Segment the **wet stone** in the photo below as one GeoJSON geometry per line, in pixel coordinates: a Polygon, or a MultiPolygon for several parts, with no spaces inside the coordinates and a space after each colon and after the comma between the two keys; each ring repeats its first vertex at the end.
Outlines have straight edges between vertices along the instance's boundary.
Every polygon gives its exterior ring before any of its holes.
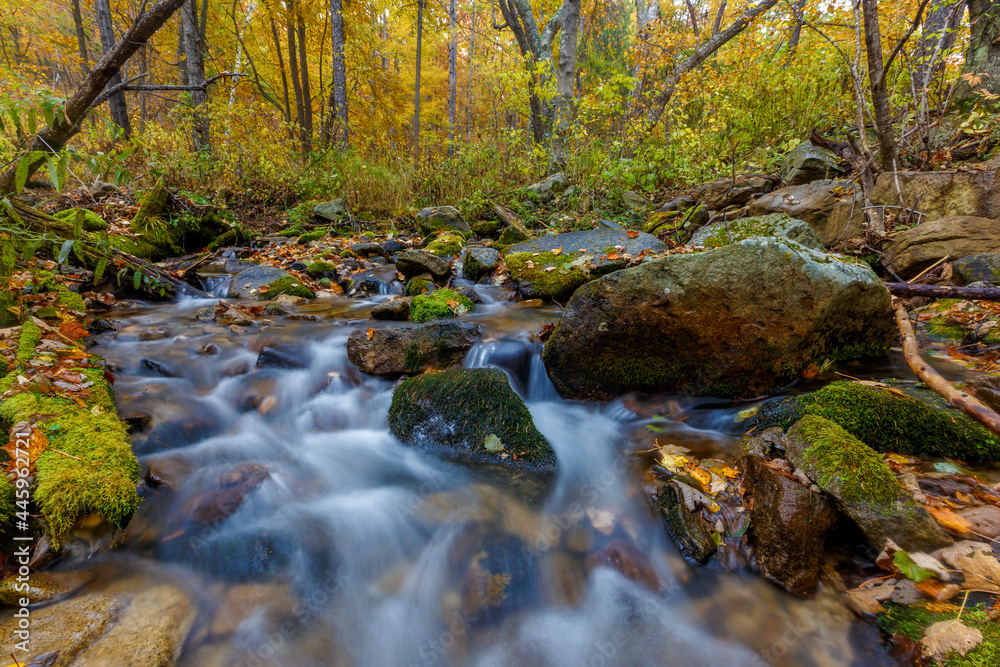
{"type": "Polygon", "coordinates": [[[715,554],[717,547],[713,538],[693,513],[685,504],[681,493],[675,484],[671,483],[664,486],[661,490],[658,498],[661,510],[667,529],[681,553],[688,560],[702,564],[706,562],[715,554]]]}
{"type": "Polygon", "coordinates": [[[140,360],[141,367],[146,371],[160,376],[169,378],[176,377],[176,374],[167,366],[161,362],[148,358],[144,358],[140,360]]]}
{"type": "Polygon", "coordinates": [[[259,354],[256,364],[256,368],[273,368],[296,369],[304,368],[308,367],[308,362],[297,355],[270,347],[265,347],[259,354]]]}

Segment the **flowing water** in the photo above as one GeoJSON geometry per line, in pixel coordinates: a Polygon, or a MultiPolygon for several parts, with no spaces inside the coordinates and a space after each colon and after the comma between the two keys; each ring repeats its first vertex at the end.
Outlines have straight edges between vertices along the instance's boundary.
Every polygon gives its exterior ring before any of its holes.
{"type": "MultiPolygon", "coordinates": [[[[373,326],[367,315],[372,303],[336,297],[293,308],[298,319],[275,318],[273,325],[237,333],[195,315],[217,299],[188,299],[112,313],[123,328],[97,337],[95,350],[115,369],[118,410],[140,423],[134,448],[146,474],[143,503],[129,527],[124,546],[111,550],[95,536],[92,556],[80,550],[59,568],[88,570],[95,575],[87,590],[143,590],[164,583],[181,588],[199,614],[181,654],[181,665],[805,665],[884,664],[875,628],[856,620],[829,588],[804,601],[785,594],[745,569],[693,568],[682,561],[649,501],[633,451],[649,448],[649,415],[665,415],[658,438],[694,449],[699,456],[733,455],[739,426],[733,419],[746,406],[671,396],[590,404],[561,401],[545,374],[534,333],[559,318],[558,307],[526,308],[506,301],[501,293],[478,286],[485,303],[469,318],[484,324],[486,334],[465,358],[469,367],[496,366],[505,370],[558,457],[558,473],[550,478],[469,468],[397,442],[385,423],[394,382],[362,375],[347,359],[345,344],[352,329],[373,326]],[[254,368],[264,346],[282,350],[301,364],[291,368],[254,368]]],[[[210,276],[210,292],[224,294],[226,277],[210,276]]]]}

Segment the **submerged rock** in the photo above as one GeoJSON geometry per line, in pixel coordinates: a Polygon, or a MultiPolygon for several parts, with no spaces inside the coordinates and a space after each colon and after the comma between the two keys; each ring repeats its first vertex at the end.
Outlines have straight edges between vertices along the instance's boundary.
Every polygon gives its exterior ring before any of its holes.
{"type": "Polygon", "coordinates": [[[746,492],[753,509],[750,542],[754,549],[758,569],[763,576],[795,594],[804,594],[813,590],[818,583],[827,532],[836,519],[836,511],[827,496],[806,486],[768,466],[764,458],[754,455],[741,457],[739,462],[744,474],[746,492]]]}
{"type": "Polygon", "coordinates": [[[422,325],[409,327],[356,330],[349,337],[347,347],[348,359],[366,374],[385,376],[398,376],[404,374],[421,373],[429,368],[442,369],[460,365],[464,354],[475,342],[483,329],[480,325],[467,322],[432,322],[422,325]]]}
{"type": "Polygon", "coordinates": [[[409,378],[395,389],[388,417],[389,425],[396,437],[406,444],[439,447],[471,459],[511,465],[526,464],[541,467],[552,467],[556,462],[550,446],[536,428],[529,412],[521,399],[513,392],[503,371],[491,368],[471,369],[459,369],[409,378]]]}
{"type": "Polygon", "coordinates": [[[737,219],[730,222],[721,222],[706,226],[698,230],[691,239],[690,246],[718,247],[728,245],[750,238],[761,237],[775,237],[786,238],[814,250],[824,251],[825,247],[814,229],[806,222],[792,218],[784,214],[778,213],[768,215],[737,219]]]}
{"type": "Polygon", "coordinates": [[[711,535],[701,524],[684,502],[682,494],[676,484],[668,483],[660,490],[658,499],[664,521],[670,534],[681,553],[688,560],[702,564],[708,561],[717,550],[717,546],[711,535]]]}
{"type": "MultiPolygon", "coordinates": [[[[114,622],[121,608],[127,604],[126,600],[118,596],[92,594],[78,597],[32,611],[30,618],[30,653],[21,655],[18,659],[22,664],[47,664],[61,667],[75,663],[74,659],[85,649],[99,639],[114,622]],[[53,652],[59,652],[55,662],[38,663],[35,658],[53,652]]],[[[0,626],[0,640],[7,649],[12,648],[21,641],[15,633],[18,629],[18,618],[13,618],[0,626]]]]}
{"type": "Polygon", "coordinates": [[[992,433],[963,413],[950,407],[933,392],[900,385],[908,394],[895,387],[881,387],[846,381],[832,383],[813,393],[784,399],[768,405],[759,412],[756,423],[758,429],[777,426],[786,429],[805,415],[819,416],[838,424],[853,436],[877,451],[958,459],[971,462],[1000,460],[1000,437],[992,433]]]}
{"type": "Polygon", "coordinates": [[[631,391],[684,391],[692,394],[747,398],[773,393],[825,359],[842,359],[883,354],[893,339],[895,329],[889,292],[868,267],[849,263],[789,241],[773,238],[757,238],[698,254],[673,255],[619,271],[584,285],[574,294],[542,353],[547,372],[562,395],[571,398],[605,399],[631,391]]]}
{"type": "Polygon", "coordinates": [[[900,486],[890,468],[876,452],[836,424],[821,417],[806,415],[789,429],[786,438],[786,456],[789,463],[801,470],[826,493],[830,495],[840,510],[857,524],[876,549],[884,548],[887,539],[891,539],[903,549],[913,551],[927,551],[952,544],[953,540],[927,512],[900,486]]]}

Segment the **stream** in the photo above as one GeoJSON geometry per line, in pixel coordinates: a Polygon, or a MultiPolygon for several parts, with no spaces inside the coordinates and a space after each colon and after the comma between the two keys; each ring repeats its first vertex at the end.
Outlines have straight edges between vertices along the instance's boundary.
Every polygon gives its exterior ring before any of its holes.
{"type": "MultiPolygon", "coordinates": [[[[684,445],[698,457],[735,455],[743,404],[666,395],[585,405],[560,399],[545,374],[535,333],[559,318],[558,306],[524,307],[506,300],[503,289],[475,286],[484,302],[468,319],[484,324],[485,335],[466,356],[465,366],[503,368],[558,457],[558,473],[550,478],[463,466],[396,441],[385,423],[394,382],[361,374],[346,358],[346,338],[357,327],[401,325],[367,319],[371,306],[381,299],[322,298],[290,309],[290,316],[236,333],[197,314],[218,300],[189,298],[109,313],[122,327],[95,337],[94,352],[104,356],[117,379],[114,386],[119,412],[135,426],[134,450],[144,468],[143,501],[120,548],[110,549],[107,536],[78,534],[85,545],[57,568],[87,570],[93,577],[80,594],[105,590],[140,592],[165,584],[182,589],[197,615],[180,655],[180,665],[805,665],[890,664],[874,625],[858,620],[829,586],[804,600],[788,595],[743,567],[728,573],[712,566],[693,568],[680,557],[642,487],[641,468],[630,453],[650,448],[650,414],[668,417],[657,421],[658,442],[684,445]],[[264,347],[282,351],[285,366],[255,367],[264,347]]],[[[899,360],[865,372],[902,375],[899,360]]],[[[224,293],[227,282],[222,274],[209,278],[214,294],[224,293]]]]}

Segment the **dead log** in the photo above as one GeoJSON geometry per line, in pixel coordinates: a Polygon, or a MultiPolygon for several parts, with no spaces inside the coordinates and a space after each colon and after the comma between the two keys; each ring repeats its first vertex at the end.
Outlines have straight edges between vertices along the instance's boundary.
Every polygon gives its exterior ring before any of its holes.
{"type": "Polygon", "coordinates": [[[497,204],[494,204],[494,210],[498,217],[502,220],[509,226],[513,226],[527,238],[531,238],[532,234],[527,229],[513,213],[505,208],[497,204]]]}
{"type": "Polygon", "coordinates": [[[950,406],[964,412],[994,433],[1000,435],[1000,416],[967,392],[958,390],[922,359],[908,314],[902,305],[898,304],[894,310],[902,344],[904,359],[911,370],[920,380],[946,400],[950,406]]]}
{"type": "MultiPolygon", "coordinates": [[[[115,45],[100,60],[90,71],[84,80],[69,97],[51,125],[43,129],[34,137],[21,160],[31,160],[27,165],[27,179],[45,162],[45,156],[38,154],[57,153],[73,135],[78,132],[92,104],[133,54],[183,5],[185,0],[160,0],[138,18],[115,45]]],[[[20,160],[17,160],[0,175],[0,194],[14,194],[20,160]]]]}
{"type": "Polygon", "coordinates": [[[1000,301],[1000,288],[984,288],[945,286],[890,282],[886,282],[885,287],[894,295],[904,297],[955,298],[966,300],[1000,301]]]}

